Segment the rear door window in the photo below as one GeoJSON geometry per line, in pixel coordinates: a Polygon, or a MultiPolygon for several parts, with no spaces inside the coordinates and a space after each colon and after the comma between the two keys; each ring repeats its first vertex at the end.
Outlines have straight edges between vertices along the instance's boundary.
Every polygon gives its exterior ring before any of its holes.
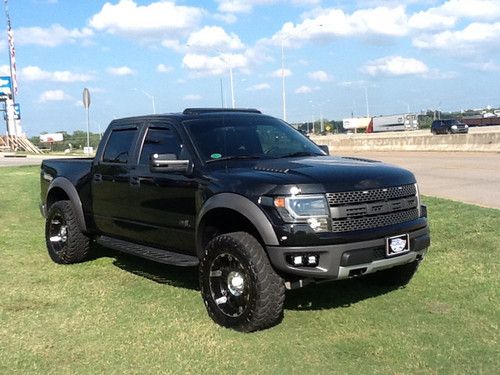
{"type": "Polygon", "coordinates": [[[105,148],[103,156],[103,162],[112,163],[125,164],[129,162],[133,148],[132,149],[133,141],[137,133],[137,129],[130,129],[116,129],[112,131],[105,148]]]}

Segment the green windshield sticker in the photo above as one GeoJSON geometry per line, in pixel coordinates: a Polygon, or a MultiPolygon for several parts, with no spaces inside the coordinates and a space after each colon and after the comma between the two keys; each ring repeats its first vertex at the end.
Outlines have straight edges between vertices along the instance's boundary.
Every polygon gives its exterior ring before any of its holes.
{"type": "Polygon", "coordinates": [[[219,153],[213,153],[215,154],[211,154],[211,158],[213,159],[217,159],[221,158],[222,155],[219,153]]]}

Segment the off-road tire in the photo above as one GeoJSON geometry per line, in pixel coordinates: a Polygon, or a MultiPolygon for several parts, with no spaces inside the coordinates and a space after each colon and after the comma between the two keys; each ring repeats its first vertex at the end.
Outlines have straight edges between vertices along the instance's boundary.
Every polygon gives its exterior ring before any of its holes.
{"type": "Polygon", "coordinates": [[[419,267],[420,261],[416,260],[413,262],[391,268],[385,270],[379,271],[373,274],[367,275],[367,280],[372,281],[378,285],[400,287],[407,285],[409,283],[419,267]]]}
{"type": "Polygon", "coordinates": [[[210,317],[217,323],[222,326],[244,332],[250,332],[269,328],[281,322],[283,315],[283,308],[285,296],[284,282],[273,269],[261,244],[251,235],[245,232],[234,232],[217,236],[207,244],[204,256],[200,263],[200,284],[201,294],[210,317]],[[236,270],[242,274],[244,282],[244,290],[239,297],[231,293],[229,275],[236,270]],[[215,301],[225,298],[221,291],[226,285],[228,303],[219,303],[215,301]],[[237,305],[241,311],[232,311],[233,305],[237,305]],[[225,262],[230,263],[227,267],[220,266],[225,262]],[[234,317],[225,310],[229,310],[235,313],[234,317]],[[216,276],[219,272],[221,277],[216,276]],[[246,307],[241,307],[240,303],[246,307]],[[234,304],[230,301],[236,301],[234,304]]]}
{"type": "Polygon", "coordinates": [[[50,257],[55,262],[61,264],[69,264],[81,262],[87,259],[90,251],[90,246],[91,240],[80,230],[74,210],[70,200],[56,201],[49,209],[46,220],[45,231],[47,249],[50,257]],[[57,232],[59,226],[66,225],[65,236],[61,236],[61,231],[57,232]],[[63,238],[59,241],[56,241],[58,235],[63,238]],[[58,221],[62,224],[57,224],[58,221]]]}

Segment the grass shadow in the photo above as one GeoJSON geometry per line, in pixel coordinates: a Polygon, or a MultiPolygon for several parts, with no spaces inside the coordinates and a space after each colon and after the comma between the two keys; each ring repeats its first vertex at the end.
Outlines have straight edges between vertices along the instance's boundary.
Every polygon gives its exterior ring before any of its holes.
{"type": "Polygon", "coordinates": [[[181,267],[164,264],[156,262],[136,256],[116,251],[112,249],[104,247],[98,244],[93,244],[92,253],[92,259],[96,259],[104,257],[114,258],[113,265],[125,271],[158,283],[186,289],[199,290],[198,279],[198,267],[181,267]]]}

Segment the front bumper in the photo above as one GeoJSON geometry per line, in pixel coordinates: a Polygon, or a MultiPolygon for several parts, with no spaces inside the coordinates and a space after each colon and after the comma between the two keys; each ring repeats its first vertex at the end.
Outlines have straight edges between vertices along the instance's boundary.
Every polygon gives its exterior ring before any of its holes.
{"type": "Polygon", "coordinates": [[[343,279],[375,272],[384,269],[408,263],[424,257],[430,244],[429,230],[427,226],[409,233],[410,243],[410,252],[390,258],[385,257],[386,237],[372,240],[325,246],[291,247],[268,246],[267,250],[271,263],[277,270],[289,275],[312,279],[343,279]],[[297,267],[290,264],[286,259],[295,254],[319,255],[319,261],[317,267],[297,267]]]}

